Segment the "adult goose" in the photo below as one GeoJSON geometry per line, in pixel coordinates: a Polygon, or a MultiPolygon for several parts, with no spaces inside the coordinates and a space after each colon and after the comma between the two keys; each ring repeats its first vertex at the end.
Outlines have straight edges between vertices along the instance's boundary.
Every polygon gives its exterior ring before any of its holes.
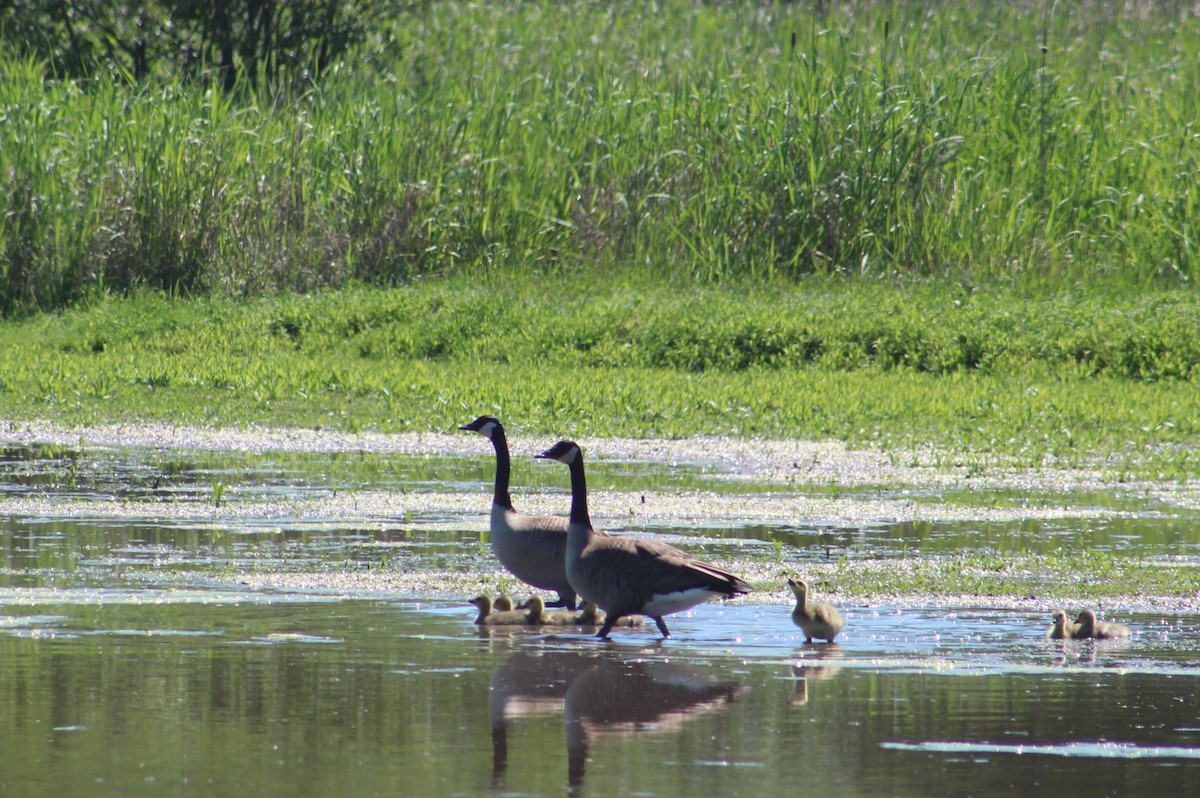
{"type": "Polygon", "coordinates": [[[574,441],[562,441],[536,457],[556,460],[567,465],[570,471],[572,496],[566,547],[566,572],[571,585],[582,598],[592,602],[607,613],[597,637],[605,638],[623,616],[643,615],[652,618],[665,639],[671,636],[662,616],[687,609],[711,599],[733,597],[751,592],[750,586],[741,579],[665,543],[634,538],[607,535],[594,529],[589,517],[583,454],[574,441]]]}
{"type": "Polygon", "coordinates": [[[574,611],[576,604],[576,594],[565,574],[565,555],[568,519],[561,516],[521,514],[514,509],[509,491],[510,469],[510,456],[504,428],[496,417],[484,415],[459,428],[478,433],[492,441],[496,456],[494,495],[490,518],[490,534],[492,551],[503,567],[523,582],[538,588],[555,591],[559,598],[547,605],[552,607],[565,607],[574,611]]]}
{"type": "Polygon", "coordinates": [[[1077,636],[1078,624],[1067,620],[1065,611],[1059,609],[1055,609],[1052,614],[1053,622],[1046,632],[1046,637],[1050,639],[1063,640],[1073,639],[1077,636]]]}
{"type": "Polygon", "coordinates": [[[792,612],[792,621],[804,632],[807,642],[812,642],[814,638],[822,639],[831,643],[844,626],[844,619],[836,608],[828,604],[817,603],[809,604],[807,600],[808,586],[804,580],[793,580],[789,578],[788,583],[796,599],[796,604],[792,612]]]}
{"type": "Polygon", "coordinates": [[[1073,636],[1076,639],[1108,639],[1130,637],[1129,627],[1119,623],[1097,621],[1095,613],[1092,609],[1084,609],[1079,614],[1076,620],[1078,627],[1073,636]]]}

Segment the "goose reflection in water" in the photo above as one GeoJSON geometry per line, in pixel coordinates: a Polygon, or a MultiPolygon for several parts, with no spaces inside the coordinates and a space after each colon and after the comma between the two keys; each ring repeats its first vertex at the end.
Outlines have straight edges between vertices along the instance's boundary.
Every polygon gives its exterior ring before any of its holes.
{"type": "Polygon", "coordinates": [[[642,659],[648,652],[644,649],[625,649],[617,651],[532,650],[524,648],[513,652],[492,674],[488,699],[493,755],[492,779],[494,787],[504,778],[508,763],[508,732],[511,724],[521,718],[560,713],[564,715],[567,746],[569,785],[574,788],[582,785],[590,744],[595,735],[677,731],[686,719],[727,706],[749,689],[737,681],[721,681],[696,669],[673,663],[642,659]]]}
{"type": "Polygon", "coordinates": [[[517,719],[539,715],[563,713],[566,694],[571,681],[596,663],[595,654],[572,651],[543,651],[517,650],[493,672],[489,688],[488,705],[493,751],[493,784],[504,776],[508,761],[508,724],[517,719]]]}
{"type": "Polygon", "coordinates": [[[708,712],[725,708],[749,688],[735,681],[720,681],[698,670],[675,663],[645,660],[623,662],[606,656],[572,680],[565,697],[564,710],[568,760],[568,782],[572,790],[582,785],[585,773],[589,746],[593,738],[602,734],[631,734],[648,731],[678,731],[686,720],[708,712]]]}

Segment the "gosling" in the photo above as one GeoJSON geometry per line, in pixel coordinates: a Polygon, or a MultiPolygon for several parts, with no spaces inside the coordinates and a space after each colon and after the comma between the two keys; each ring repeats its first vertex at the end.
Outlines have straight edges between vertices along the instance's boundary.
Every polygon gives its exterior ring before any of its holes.
{"type": "MultiPolygon", "coordinates": [[[[528,624],[533,625],[565,625],[593,627],[603,625],[606,615],[592,603],[585,600],[578,612],[562,611],[546,611],[543,598],[534,596],[518,607],[527,610],[528,624]]],[[[643,624],[643,619],[639,616],[624,616],[615,625],[627,628],[640,628],[643,624]]]]}
{"type": "MultiPolygon", "coordinates": [[[[603,626],[607,615],[590,601],[584,600],[581,604],[581,608],[576,617],[576,624],[582,626],[603,626]]],[[[622,616],[614,626],[630,628],[641,628],[644,624],[644,618],[640,616],[622,616]]]]}
{"type": "Polygon", "coordinates": [[[1079,627],[1078,624],[1067,620],[1066,614],[1062,609],[1057,609],[1052,612],[1053,622],[1046,632],[1046,637],[1050,639],[1061,640],[1067,640],[1076,638],[1079,627]]]}
{"type": "Polygon", "coordinates": [[[1092,609],[1085,609],[1080,612],[1076,620],[1078,628],[1074,635],[1074,639],[1109,639],[1130,637],[1130,627],[1120,623],[1097,621],[1095,613],[1092,609]]]}
{"type": "Polygon", "coordinates": [[[534,595],[520,605],[518,609],[525,610],[527,623],[534,626],[547,625],[576,625],[577,614],[569,611],[547,611],[544,599],[540,596],[534,595]]]}
{"type": "Polygon", "coordinates": [[[480,595],[468,601],[478,609],[478,614],[473,622],[477,625],[486,625],[490,626],[503,625],[528,625],[528,617],[526,612],[522,610],[494,611],[493,601],[488,595],[480,595]]]}
{"type": "Polygon", "coordinates": [[[802,629],[806,637],[806,642],[812,642],[814,638],[822,639],[831,643],[844,626],[844,619],[838,610],[830,605],[821,603],[807,604],[808,584],[802,580],[793,580],[789,578],[788,584],[796,598],[796,605],[792,613],[792,621],[802,629]]]}

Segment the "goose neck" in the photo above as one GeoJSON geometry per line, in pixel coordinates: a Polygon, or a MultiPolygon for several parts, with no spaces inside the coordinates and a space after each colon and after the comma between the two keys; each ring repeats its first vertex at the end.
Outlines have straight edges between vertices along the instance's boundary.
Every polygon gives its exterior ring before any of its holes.
{"type": "Polygon", "coordinates": [[[586,480],[582,458],[577,458],[569,464],[571,481],[572,499],[569,519],[571,526],[580,525],[590,529],[591,525],[588,507],[586,480]]]}
{"type": "Polygon", "coordinates": [[[494,504],[511,509],[512,505],[509,489],[511,466],[509,451],[505,435],[501,427],[494,431],[492,438],[496,456],[496,468],[494,494],[494,504]]]}

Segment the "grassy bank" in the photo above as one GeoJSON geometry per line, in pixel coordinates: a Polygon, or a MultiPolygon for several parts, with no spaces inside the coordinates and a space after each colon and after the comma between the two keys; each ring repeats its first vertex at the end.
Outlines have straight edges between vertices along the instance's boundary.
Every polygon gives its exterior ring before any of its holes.
{"type": "Polygon", "coordinates": [[[1193,383],[1200,365],[1200,313],[1189,292],[1162,292],[1135,297],[1083,291],[1044,298],[1007,290],[965,292],[960,286],[926,281],[909,287],[822,279],[755,289],[712,288],[683,291],[649,281],[501,280],[485,283],[449,277],[395,290],[360,289],[234,302],[210,299],[177,300],[150,293],[0,325],[0,416],[92,423],[150,419],[202,425],[262,424],[358,430],[450,430],[481,412],[495,412],[527,432],[579,436],[686,436],[704,433],[780,437],[828,437],[905,452],[928,444],[979,457],[1004,454],[1025,465],[1105,463],[1114,474],[1180,478],[1195,474],[1200,397],[1193,383]]]}
{"type": "Polygon", "coordinates": [[[248,295],[361,282],[386,285],[444,272],[550,274],[633,266],[681,281],[840,275],[965,275],[976,281],[1104,279],[1130,289],[1197,276],[1195,217],[1200,204],[1200,61],[1200,22],[1179,7],[1103,4],[839,3],[819,15],[805,4],[669,3],[655,4],[427,3],[402,12],[373,42],[297,97],[244,86],[231,93],[201,82],[45,81],[43,65],[17,61],[0,46],[0,97],[4,134],[0,155],[0,313],[53,308],[97,294],[145,286],[187,293],[248,295]]]}

